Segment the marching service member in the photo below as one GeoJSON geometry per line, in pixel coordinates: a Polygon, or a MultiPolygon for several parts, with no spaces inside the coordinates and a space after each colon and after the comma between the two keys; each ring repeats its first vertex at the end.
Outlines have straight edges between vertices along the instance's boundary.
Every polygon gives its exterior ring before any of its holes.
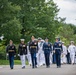
{"type": "MultiPolygon", "coordinates": [[[[27,56],[28,62],[30,66],[32,65],[31,56],[29,49],[29,46],[27,46],[27,56]]],[[[28,43],[29,45],[29,42],[28,43]]]]}
{"type": "Polygon", "coordinates": [[[33,37],[32,35],[31,40],[29,43],[29,48],[31,56],[32,64],[32,68],[37,68],[37,58],[38,46],[37,39],[36,41],[34,35],[33,37]]]}
{"type": "Polygon", "coordinates": [[[61,57],[62,49],[63,51],[62,45],[60,41],[60,38],[58,37],[56,37],[56,41],[53,46],[53,49],[56,56],[56,62],[57,68],[60,68],[61,66],[61,57]]]}
{"type": "Polygon", "coordinates": [[[74,64],[75,56],[76,48],[74,44],[74,41],[71,41],[71,43],[69,47],[68,46],[68,51],[70,54],[71,64],[74,64]]]}
{"type": "Polygon", "coordinates": [[[38,39],[38,47],[37,60],[37,64],[38,66],[42,66],[43,64],[43,52],[42,47],[43,49],[43,44],[41,40],[43,39],[39,38],[38,39]]]}
{"type": "Polygon", "coordinates": [[[20,56],[22,67],[23,70],[25,67],[25,56],[27,53],[27,46],[24,42],[25,40],[24,39],[20,39],[21,41],[20,45],[19,43],[18,52],[18,56],[20,56]]]}
{"type": "Polygon", "coordinates": [[[45,59],[46,67],[49,68],[50,66],[50,54],[52,51],[52,46],[50,42],[49,42],[47,38],[46,37],[45,42],[43,45],[43,52],[44,50],[45,59]]]}
{"type": "Polygon", "coordinates": [[[6,52],[9,58],[10,68],[13,69],[14,67],[14,57],[16,54],[16,49],[15,45],[14,45],[12,40],[10,40],[9,44],[6,49],[6,52]]]}
{"type": "Polygon", "coordinates": [[[67,52],[67,48],[64,44],[64,42],[62,42],[62,49],[63,47],[62,57],[60,58],[62,58],[61,62],[62,64],[66,64],[67,62],[67,57],[66,59],[67,52]]]}

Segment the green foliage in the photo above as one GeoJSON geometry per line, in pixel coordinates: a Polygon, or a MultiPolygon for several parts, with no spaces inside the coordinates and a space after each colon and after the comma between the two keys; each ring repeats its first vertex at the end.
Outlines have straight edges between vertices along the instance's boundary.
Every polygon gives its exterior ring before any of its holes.
{"type": "MultiPolygon", "coordinates": [[[[9,65],[9,60],[0,60],[0,65],[9,65]]],[[[16,65],[21,65],[21,61],[19,60],[15,60],[14,63],[16,65]]],[[[28,61],[26,61],[26,65],[28,65],[28,61]]]]}
{"type": "Polygon", "coordinates": [[[57,15],[59,11],[58,7],[54,2],[53,0],[48,0],[46,3],[45,0],[0,0],[0,36],[3,35],[4,35],[4,40],[6,41],[2,42],[0,40],[0,59],[5,59],[5,48],[6,48],[5,46],[9,41],[11,38],[14,42],[15,43],[19,43],[19,39],[22,38],[27,39],[24,41],[28,42],[29,41],[31,36],[34,35],[36,38],[41,37],[44,39],[47,37],[47,39],[48,37],[50,42],[54,43],[55,39],[55,36],[59,35],[61,38],[61,40],[65,42],[67,46],[69,44],[71,40],[74,40],[76,44],[76,26],[71,24],[66,24],[65,22],[66,18],[57,17],[57,15]]]}
{"type": "MultiPolygon", "coordinates": [[[[56,35],[64,36],[65,38],[70,37],[70,36],[72,32],[71,30],[71,32],[65,31],[65,33],[63,34],[59,33],[62,32],[65,30],[66,30],[64,26],[62,25],[68,25],[63,22],[67,19],[63,18],[63,19],[59,17],[58,19],[57,15],[59,11],[58,7],[54,2],[53,0],[48,0],[50,1],[45,2],[45,0],[0,0],[0,35],[4,34],[5,40],[6,38],[6,42],[11,39],[13,39],[15,42],[16,44],[17,40],[19,40],[21,38],[25,38],[27,42],[28,41],[29,41],[31,36],[34,35],[37,37],[41,37],[44,38],[48,37],[53,43],[56,35]],[[62,28],[62,31],[60,31],[61,29],[59,28],[62,28]],[[60,21],[57,20],[60,19],[60,21]]],[[[74,29],[74,34],[76,33],[76,29],[75,26],[74,26],[70,24],[69,24],[72,29],[73,31],[74,29]]],[[[67,27],[66,27],[66,28],[70,29],[67,27]]],[[[69,40],[71,40],[70,38],[69,40]]]]}
{"type": "Polygon", "coordinates": [[[74,34],[76,34],[76,26],[72,24],[69,24],[70,27],[74,30],[74,34]]]}
{"type": "Polygon", "coordinates": [[[4,24],[3,24],[1,28],[2,28],[2,35],[3,33],[6,39],[7,37],[7,41],[9,41],[11,39],[17,42],[17,40],[19,40],[21,36],[20,31],[21,33],[22,27],[19,21],[19,19],[18,21],[15,17],[13,20],[11,20],[8,22],[4,24]]]}
{"type": "Polygon", "coordinates": [[[70,43],[70,41],[75,41],[76,35],[75,36],[73,28],[68,24],[64,23],[62,24],[65,24],[60,27],[59,28],[59,34],[61,38],[61,40],[65,42],[66,45],[70,43]]]}
{"type": "Polygon", "coordinates": [[[22,28],[21,24],[17,18],[18,14],[21,9],[20,6],[14,4],[13,6],[11,2],[8,2],[8,0],[0,0],[0,35],[2,35],[3,34],[6,40],[6,42],[10,39],[12,39],[16,41],[16,40],[20,38],[21,34],[20,31],[21,33],[22,28]],[[17,38],[16,36],[17,34],[17,38]]]}
{"type": "Polygon", "coordinates": [[[5,44],[4,46],[5,42],[6,41],[2,41],[2,43],[0,40],[0,59],[5,59],[6,58],[6,54],[5,56],[6,53],[5,48],[6,50],[5,44]]]}
{"type": "Polygon", "coordinates": [[[44,38],[48,37],[49,39],[54,41],[53,37],[55,36],[55,33],[57,29],[55,28],[56,24],[55,26],[55,22],[54,18],[56,17],[59,10],[56,5],[53,1],[54,0],[50,0],[47,2],[44,1],[46,0],[20,0],[22,1],[16,0],[8,0],[10,1],[14,4],[18,5],[22,8],[21,9],[19,16],[20,21],[23,27],[22,32],[22,36],[23,34],[22,38],[23,37],[28,41],[31,39],[29,37],[33,35],[37,36],[35,37],[40,37],[44,38]]]}
{"type": "Polygon", "coordinates": [[[14,5],[13,6],[11,2],[8,2],[8,0],[0,0],[0,25],[4,24],[2,23],[7,23],[9,20],[14,19],[14,16],[15,18],[21,9],[20,6],[14,5]]]}

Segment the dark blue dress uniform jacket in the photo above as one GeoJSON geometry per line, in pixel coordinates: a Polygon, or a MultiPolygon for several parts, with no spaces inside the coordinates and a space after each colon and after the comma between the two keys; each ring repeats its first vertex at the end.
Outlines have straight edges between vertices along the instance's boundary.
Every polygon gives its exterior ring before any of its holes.
{"type": "Polygon", "coordinates": [[[31,55],[33,53],[37,53],[38,51],[38,43],[35,41],[30,41],[29,44],[29,48],[31,55]]]}
{"type": "Polygon", "coordinates": [[[8,45],[6,49],[6,53],[9,53],[10,56],[16,55],[16,49],[15,45],[8,45]]]}
{"type": "Polygon", "coordinates": [[[55,42],[53,48],[54,51],[55,49],[55,54],[61,54],[62,50],[63,51],[61,42],[55,42]]]}
{"type": "Polygon", "coordinates": [[[45,42],[43,45],[43,48],[44,54],[52,52],[52,47],[51,43],[46,44],[45,42]]]}
{"type": "Polygon", "coordinates": [[[27,53],[27,45],[25,44],[20,44],[18,48],[18,54],[22,55],[26,55],[27,53]]]}

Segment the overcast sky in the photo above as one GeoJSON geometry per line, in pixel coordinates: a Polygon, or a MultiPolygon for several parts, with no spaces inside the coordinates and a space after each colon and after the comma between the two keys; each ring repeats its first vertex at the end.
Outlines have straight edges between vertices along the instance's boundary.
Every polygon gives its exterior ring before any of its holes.
{"type": "Polygon", "coordinates": [[[55,4],[56,2],[59,8],[60,8],[59,15],[58,16],[63,18],[66,17],[66,21],[67,23],[71,23],[76,25],[76,0],[54,0],[55,4]]]}

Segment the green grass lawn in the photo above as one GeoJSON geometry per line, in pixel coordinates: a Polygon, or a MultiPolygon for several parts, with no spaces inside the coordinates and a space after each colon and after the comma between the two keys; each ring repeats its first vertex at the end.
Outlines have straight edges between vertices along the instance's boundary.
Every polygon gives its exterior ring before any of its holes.
{"type": "MultiPolygon", "coordinates": [[[[9,65],[9,60],[0,60],[0,65],[9,65]]],[[[21,65],[21,61],[19,60],[15,60],[14,63],[16,65],[21,65]]],[[[27,66],[28,64],[28,62],[26,61],[27,66]]]]}

